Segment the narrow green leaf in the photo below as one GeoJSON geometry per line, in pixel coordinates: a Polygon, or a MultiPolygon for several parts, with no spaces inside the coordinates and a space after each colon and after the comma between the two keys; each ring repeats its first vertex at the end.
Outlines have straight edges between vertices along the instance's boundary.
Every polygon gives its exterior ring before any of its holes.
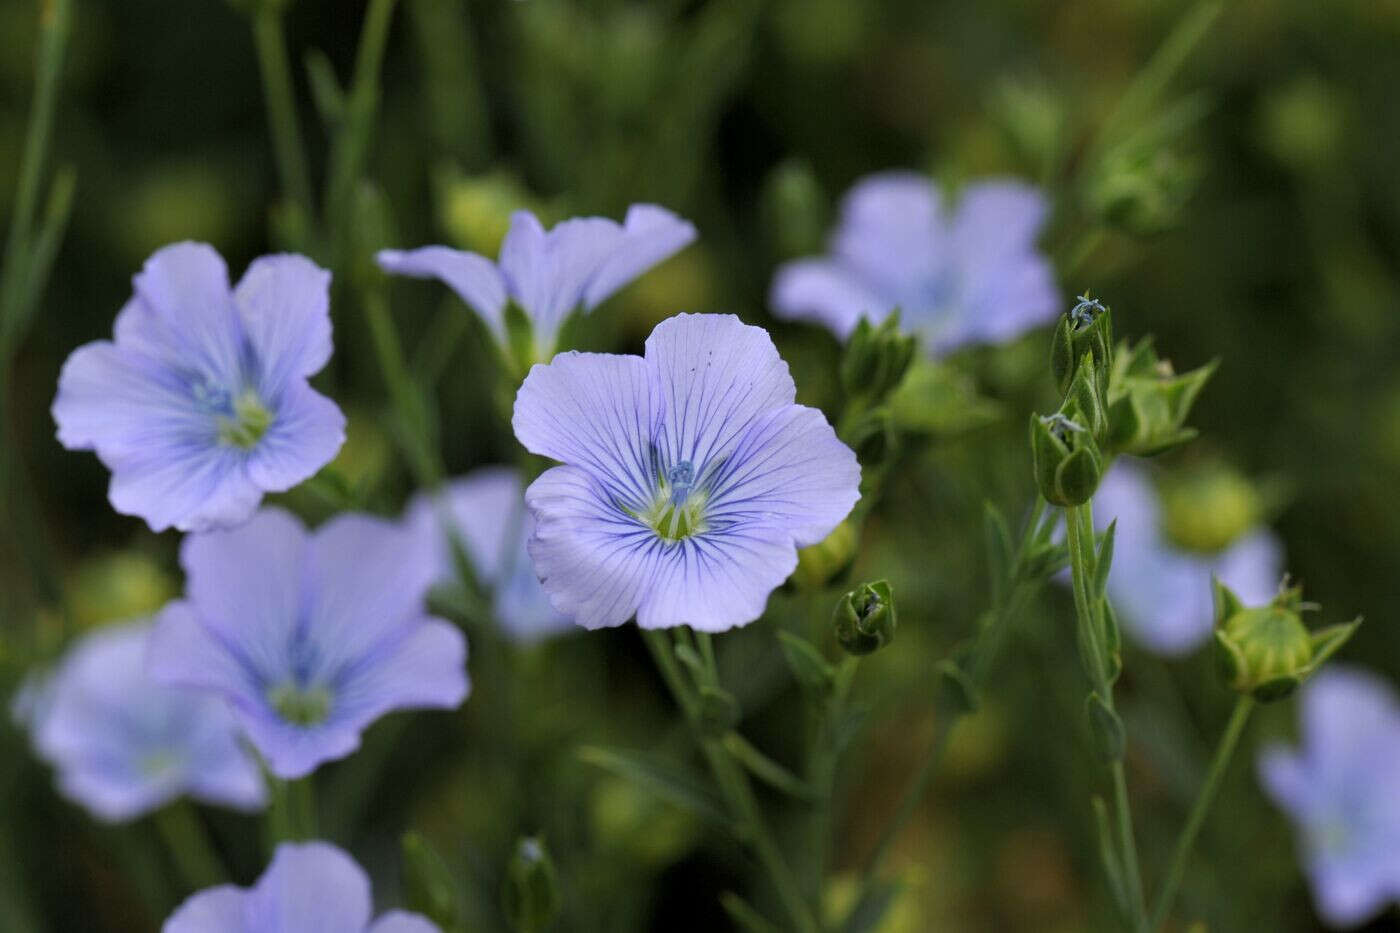
{"type": "Polygon", "coordinates": [[[796,680],[803,689],[818,694],[824,694],[832,688],[835,676],[834,669],[814,644],[802,637],[787,631],[779,631],[777,635],[783,655],[796,680]]]}
{"type": "Polygon", "coordinates": [[[1114,549],[1116,526],[1116,518],[1109,525],[1102,538],[1098,551],[1092,584],[1091,599],[1096,602],[1104,599],[1114,549]]]}
{"type": "Polygon", "coordinates": [[[1104,762],[1110,763],[1122,760],[1126,744],[1126,737],[1124,727],[1120,718],[1097,693],[1090,693],[1086,704],[1090,730],[1098,753],[1104,762]]]}
{"type": "Polygon", "coordinates": [[[1113,831],[1106,803],[1102,798],[1096,795],[1091,800],[1097,833],[1099,856],[1112,898],[1121,915],[1125,917],[1130,915],[1129,902],[1124,889],[1122,868],[1116,851],[1113,831]]]}
{"type": "Polygon", "coordinates": [[[810,784],[800,778],[789,769],[766,755],[737,732],[730,731],[724,735],[722,741],[726,751],[757,778],[772,787],[797,799],[814,803],[819,796],[810,784]]]}
{"type": "Polygon", "coordinates": [[[740,896],[732,891],[725,891],[719,896],[720,904],[737,929],[750,933],[781,933],[781,928],[766,919],[740,896]]]}
{"type": "Polygon", "coordinates": [[[626,780],[668,802],[733,832],[733,823],[720,800],[687,770],[674,763],[635,751],[597,746],[584,746],[577,751],[580,759],[626,780]]]}

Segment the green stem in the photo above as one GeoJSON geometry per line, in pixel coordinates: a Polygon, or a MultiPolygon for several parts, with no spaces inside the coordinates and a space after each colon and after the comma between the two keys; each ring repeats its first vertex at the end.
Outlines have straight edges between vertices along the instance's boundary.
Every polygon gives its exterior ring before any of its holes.
{"type": "Polygon", "coordinates": [[[266,822],[267,847],[270,853],[282,842],[314,839],[317,835],[316,807],[313,776],[309,775],[301,779],[285,780],[269,776],[271,799],[266,822]]]}
{"type": "Polygon", "coordinates": [[[435,436],[435,425],[429,425],[426,400],[407,367],[401,344],[382,288],[373,287],[363,296],[363,303],[377,360],[397,416],[398,440],[420,486],[435,487],[442,481],[444,471],[434,443],[430,439],[430,432],[435,436]]]}
{"type": "Polygon", "coordinates": [[[206,827],[191,803],[182,799],[155,813],[154,822],[188,891],[197,891],[222,883],[227,877],[224,867],[213,846],[206,827]]]}
{"type": "Polygon", "coordinates": [[[803,896],[797,879],[787,864],[762,815],[747,776],[725,747],[721,738],[701,736],[698,731],[698,700],[674,657],[672,644],[662,630],[642,630],[642,634],[664,680],[695,731],[703,754],[719,788],[736,820],[744,839],[766,871],[795,928],[802,933],[816,933],[820,929],[812,909],[803,896]]]}
{"type": "Polygon", "coordinates": [[[1192,848],[1255,705],[1255,701],[1246,693],[1239,698],[1216,750],[1208,772],[1174,848],[1166,877],[1151,914],[1148,929],[1154,931],[1159,929],[1167,918],[1180,883],[1192,848]]]}
{"type": "Polygon", "coordinates": [[[283,192],[304,214],[306,222],[310,224],[315,215],[310,178],[296,111],[295,92],[286,45],[282,14],[271,4],[261,4],[252,17],[252,28],[266,100],[267,113],[277,167],[283,192]]]}

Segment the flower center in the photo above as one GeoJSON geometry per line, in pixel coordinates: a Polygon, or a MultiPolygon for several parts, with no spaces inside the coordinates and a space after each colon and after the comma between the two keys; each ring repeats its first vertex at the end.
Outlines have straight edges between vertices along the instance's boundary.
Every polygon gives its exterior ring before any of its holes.
{"type": "Polygon", "coordinates": [[[220,441],[225,444],[246,450],[256,445],[266,432],[272,421],[272,415],[253,389],[247,389],[231,402],[229,413],[220,415],[218,420],[220,441]]]}
{"type": "Polygon", "coordinates": [[[707,527],[704,516],[705,506],[708,498],[704,490],[695,488],[695,468],[689,461],[680,461],[669,469],[661,480],[652,504],[637,516],[667,542],[676,542],[705,531],[707,527]]]}
{"type": "Polygon", "coordinates": [[[322,724],[328,717],[332,699],[330,691],[325,686],[304,687],[288,682],[268,688],[267,695],[268,702],[284,720],[294,725],[306,727],[322,724]]]}

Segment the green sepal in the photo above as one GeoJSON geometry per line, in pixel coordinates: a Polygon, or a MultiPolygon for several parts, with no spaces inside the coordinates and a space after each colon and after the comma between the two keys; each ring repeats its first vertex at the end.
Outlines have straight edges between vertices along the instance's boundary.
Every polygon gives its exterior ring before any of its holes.
{"type": "Polygon", "coordinates": [[[848,653],[856,656],[872,653],[893,640],[897,627],[897,616],[891,588],[887,580],[864,584],[845,594],[838,602],[833,614],[833,626],[837,640],[848,653]]]}
{"type": "Polygon", "coordinates": [[[972,714],[980,708],[980,697],[979,692],[971,677],[960,664],[951,659],[944,659],[935,664],[935,671],[938,677],[941,695],[951,714],[972,714]]]}
{"type": "Polygon", "coordinates": [[[465,930],[462,899],[455,877],[443,858],[423,835],[410,830],[401,837],[402,878],[405,904],[407,908],[428,918],[444,933],[461,933],[465,930]]]}
{"type": "Polygon", "coordinates": [[[918,343],[917,338],[901,334],[899,330],[899,311],[895,310],[878,324],[872,324],[868,318],[861,319],[847,341],[846,348],[839,365],[839,377],[849,405],[865,408],[880,404],[902,381],[914,357],[918,343]]]}
{"type": "Polygon", "coordinates": [[[787,631],[778,631],[777,636],[785,659],[797,682],[804,691],[815,696],[829,696],[835,682],[835,668],[828,662],[815,645],[803,637],[787,631]]]}
{"type": "Polygon", "coordinates": [[[1090,318],[1072,313],[1061,316],[1053,333],[1050,360],[1052,373],[1061,396],[1067,394],[1078,367],[1086,355],[1090,356],[1098,367],[1105,371],[1110,369],[1113,358],[1113,332],[1111,310],[1105,308],[1090,318]]]}
{"type": "Polygon", "coordinates": [[[560,896],[557,872],[542,839],[538,837],[524,837],[519,840],[507,865],[505,881],[502,890],[502,904],[504,913],[512,929],[520,933],[541,933],[553,923],[560,913],[560,896]]]}

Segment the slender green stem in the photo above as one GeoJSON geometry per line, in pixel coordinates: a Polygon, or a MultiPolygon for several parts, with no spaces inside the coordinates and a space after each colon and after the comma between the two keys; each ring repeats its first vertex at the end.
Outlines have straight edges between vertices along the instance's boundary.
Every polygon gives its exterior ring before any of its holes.
{"type": "Polygon", "coordinates": [[[744,839],[766,871],[775,890],[799,933],[817,933],[820,928],[811,907],[802,895],[800,886],[766,824],[747,776],[726,748],[722,739],[701,735],[698,730],[698,700],[673,654],[672,645],[664,632],[657,630],[642,630],[643,637],[656,662],[661,675],[696,732],[701,751],[739,827],[744,839]]]}
{"type": "Polygon", "coordinates": [[[192,804],[186,800],[180,800],[155,813],[154,822],[185,885],[187,891],[196,891],[222,883],[228,878],[223,865],[213,846],[206,827],[192,804]]]}
{"type": "Polygon", "coordinates": [[[1218,744],[1208,772],[1175,845],[1165,880],[1150,915],[1149,930],[1154,931],[1160,928],[1169,914],[1192,848],[1255,705],[1255,701],[1248,694],[1241,694],[1218,744]]]}
{"type": "Polygon", "coordinates": [[[270,4],[261,4],[252,17],[252,28],[264,89],[269,126],[283,194],[303,211],[308,224],[315,216],[311,183],[297,115],[295,91],[288,57],[282,13],[270,4]]]}
{"type": "MultiPolygon", "coordinates": [[[[352,231],[342,228],[350,216],[351,199],[356,181],[360,176],[372,133],[373,118],[378,108],[380,74],[393,13],[397,0],[371,0],[361,33],[347,104],[345,123],[337,137],[331,160],[330,175],[326,193],[328,215],[337,225],[334,234],[343,244],[352,231]]],[[[343,253],[336,258],[342,262],[347,258],[343,253]]]]}
{"type": "Polygon", "coordinates": [[[399,337],[390,315],[383,288],[372,287],[363,295],[363,303],[378,364],[386,384],[398,421],[397,439],[420,485],[433,488],[442,481],[444,470],[435,442],[436,425],[429,422],[427,403],[422,390],[408,370],[399,337]]]}
{"type": "Polygon", "coordinates": [[[295,780],[285,780],[269,776],[271,799],[266,820],[266,844],[269,851],[275,850],[276,846],[282,842],[314,839],[317,835],[317,819],[313,775],[295,780]]]}

